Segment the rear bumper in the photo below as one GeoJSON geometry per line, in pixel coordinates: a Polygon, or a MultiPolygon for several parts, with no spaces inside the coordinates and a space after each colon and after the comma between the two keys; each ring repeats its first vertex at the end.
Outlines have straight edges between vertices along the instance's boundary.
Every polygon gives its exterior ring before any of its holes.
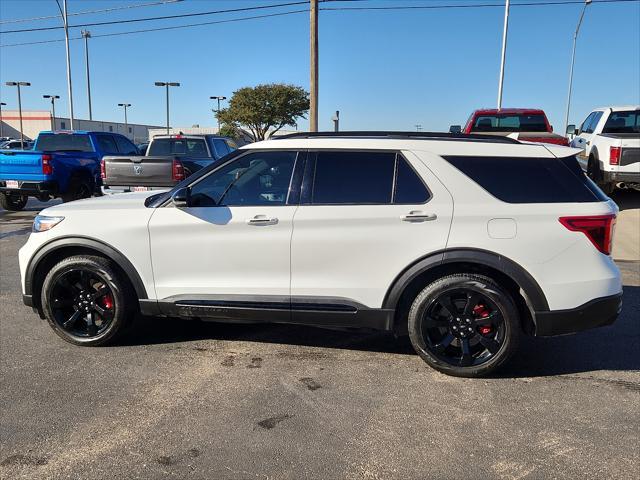
{"type": "Polygon", "coordinates": [[[47,195],[56,195],[58,191],[58,186],[56,182],[52,181],[33,182],[27,181],[18,181],[19,188],[15,189],[6,187],[6,181],[1,180],[0,183],[0,192],[7,193],[17,193],[22,195],[35,196],[46,194],[47,195]]]}
{"type": "Polygon", "coordinates": [[[612,182],[636,183],[640,183],[640,173],[632,172],[608,172],[604,171],[603,174],[605,182],[609,183],[612,182]]]}
{"type": "Polygon", "coordinates": [[[535,317],[536,331],[535,336],[551,336],[568,334],[602,326],[611,325],[617,319],[622,307],[622,293],[596,299],[574,309],[550,311],[546,312],[536,312],[535,317]]]}

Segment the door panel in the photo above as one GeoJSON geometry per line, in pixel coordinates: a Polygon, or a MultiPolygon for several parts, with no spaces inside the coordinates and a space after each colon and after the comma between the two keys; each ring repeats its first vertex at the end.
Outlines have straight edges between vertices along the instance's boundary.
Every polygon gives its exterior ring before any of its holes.
{"type": "Polygon", "coordinates": [[[297,160],[297,152],[259,152],[253,151],[222,166],[207,176],[198,179],[190,188],[190,207],[177,208],[170,204],[156,210],[149,223],[151,251],[157,299],[176,296],[195,299],[213,295],[271,295],[288,297],[290,293],[290,246],[293,216],[297,206],[288,204],[288,191],[297,160]]]}
{"type": "Polygon", "coordinates": [[[432,195],[426,203],[371,205],[325,205],[301,204],[295,213],[291,257],[291,296],[318,296],[349,299],[371,308],[381,308],[387,290],[396,276],[416,259],[445,247],[451,222],[453,204],[450,194],[425,165],[412,153],[402,152],[413,168],[421,176],[432,195]]]}
{"type": "Polygon", "coordinates": [[[280,206],[276,207],[229,207],[159,208],[154,214],[149,224],[151,243],[151,251],[157,299],[178,295],[192,295],[196,297],[209,294],[289,295],[290,260],[289,255],[292,221],[296,206],[280,206]],[[262,224],[248,224],[261,214],[270,219],[277,219],[277,223],[262,224]]]}

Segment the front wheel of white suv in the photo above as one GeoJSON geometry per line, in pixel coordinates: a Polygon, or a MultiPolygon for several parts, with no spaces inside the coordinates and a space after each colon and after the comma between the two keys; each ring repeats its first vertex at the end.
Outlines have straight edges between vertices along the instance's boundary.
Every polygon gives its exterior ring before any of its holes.
{"type": "Polygon", "coordinates": [[[408,328],[412,345],[421,358],[433,368],[449,375],[464,377],[477,377],[487,375],[495,371],[507,361],[515,350],[521,333],[518,311],[510,294],[490,278],[482,275],[461,273],[447,276],[436,280],[419,293],[413,302],[408,315],[408,328]]]}
{"type": "Polygon", "coordinates": [[[41,296],[42,307],[49,324],[60,337],[73,344],[87,346],[101,346],[111,343],[124,332],[132,319],[133,301],[131,288],[128,282],[116,271],[108,260],[101,257],[80,255],[67,258],[54,265],[44,279],[41,296]]]}

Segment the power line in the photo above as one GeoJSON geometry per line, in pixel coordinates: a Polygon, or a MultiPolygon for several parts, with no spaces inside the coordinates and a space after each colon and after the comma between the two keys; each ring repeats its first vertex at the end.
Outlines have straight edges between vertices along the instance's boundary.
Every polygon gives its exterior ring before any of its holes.
{"type": "MultiPolygon", "coordinates": [[[[438,9],[463,9],[504,7],[504,2],[500,3],[470,4],[448,4],[432,5],[376,6],[357,6],[351,7],[347,6],[339,7],[324,7],[320,10],[331,11],[344,11],[367,10],[415,10],[438,9]]],[[[567,5],[572,4],[584,4],[584,0],[549,0],[549,1],[514,3],[510,7],[531,6],[567,5]]],[[[640,2],[640,0],[593,0],[593,3],[617,3],[640,2]]],[[[366,0],[351,0],[354,1],[368,1],[366,0]]]]}
{"type": "MultiPolygon", "coordinates": [[[[191,24],[143,29],[131,31],[120,32],[101,34],[92,34],[92,38],[119,36],[124,35],[170,30],[209,25],[220,24],[275,17],[283,16],[301,13],[305,13],[309,11],[308,9],[300,9],[291,11],[237,18],[197,23],[191,24]]],[[[64,41],[64,39],[53,39],[49,40],[0,45],[1,48],[51,43],[55,43],[64,41]]],[[[70,37],[70,40],[80,40],[84,37],[70,37]]]]}
{"type": "MultiPolygon", "coordinates": [[[[177,3],[184,0],[162,0],[157,2],[139,4],[127,5],[102,9],[82,11],[73,13],[68,13],[67,16],[75,16],[98,13],[103,13],[121,10],[155,6],[173,3],[177,3]]],[[[52,15],[46,16],[19,19],[5,20],[0,21],[0,24],[22,23],[31,21],[35,21],[53,19],[59,19],[59,15],[52,15]]]]}
{"type": "MultiPolygon", "coordinates": [[[[103,22],[97,22],[73,25],[69,25],[69,28],[76,28],[108,25],[130,23],[184,18],[227,13],[234,13],[258,10],[270,9],[284,7],[308,4],[308,0],[300,0],[298,1],[276,4],[247,7],[242,7],[230,9],[216,10],[204,12],[199,12],[143,18],[118,20],[103,22]]],[[[49,27],[44,27],[14,30],[0,31],[0,34],[18,33],[51,30],[55,30],[63,28],[62,26],[53,26],[49,27]]]]}
{"type": "MultiPolygon", "coordinates": [[[[284,12],[231,19],[180,25],[111,33],[99,34],[94,34],[93,38],[104,37],[108,37],[143,33],[186,28],[251,20],[289,15],[308,12],[309,8],[284,12]]],[[[473,8],[504,7],[504,3],[497,3],[493,4],[444,5],[415,6],[373,7],[321,7],[320,10],[334,11],[341,10],[365,10],[394,9],[398,10],[409,9],[459,8],[473,8]]],[[[511,4],[513,6],[558,5],[583,3],[583,0],[548,0],[543,2],[532,2],[511,4]]],[[[50,40],[34,41],[0,45],[0,48],[23,46],[61,42],[65,39],[52,39],[50,40]]],[[[594,3],[617,3],[640,2],[640,0],[594,0],[594,3]]],[[[332,1],[347,1],[351,2],[370,1],[368,0],[325,0],[321,3],[332,1]]],[[[82,40],[81,36],[77,37],[70,37],[70,40],[82,40]]],[[[307,0],[302,2],[294,2],[297,4],[308,4],[307,0]]]]}

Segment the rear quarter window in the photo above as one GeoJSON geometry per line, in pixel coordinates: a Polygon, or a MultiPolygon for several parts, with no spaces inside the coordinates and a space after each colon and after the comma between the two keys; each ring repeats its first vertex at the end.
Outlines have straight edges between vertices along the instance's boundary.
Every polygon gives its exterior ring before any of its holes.
{"type": "Polygon", "coordinates": [[[507,203],[552,203],[597,202],[606,201],[607,197],[601,191],[582,171],[575,157],[555,158],[507,157],[444,156],[443,158],[495,197],[507,203]]]}

